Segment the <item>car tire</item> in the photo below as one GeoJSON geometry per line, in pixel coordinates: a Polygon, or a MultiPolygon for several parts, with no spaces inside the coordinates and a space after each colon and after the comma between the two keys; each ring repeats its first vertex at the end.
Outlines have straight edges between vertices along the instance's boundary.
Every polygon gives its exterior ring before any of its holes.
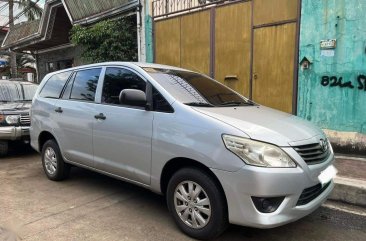
{"type": "Polygon", "coordinates": [[[58,145],[56,141],[54,140],[49,140],[43,145],[42,150],[42,163],[44,171],[47,176],[50,180],[56,181],[60,181],[66,179],[69,175],[70,169],[70,165],[64,162],[58,145]]]}
{"type": "Polygon", "coordinates": [[[166,195],[168,208],[174,219],[177,225],[183,232],[192,237],[197,239],[206,240],[212,239],[217,237],[224,232],[228,225],[228,216],[226,200],[224,194],[219,185],[213,178],[204,171],[196,168],[184,168],[179,170],[173,175],[169,181],[166,195]]]}
{"type": "Polygon", "coordinates": [[[8,141],[0,141],[0,156],[6,156],[8,153],[8,141]]]}

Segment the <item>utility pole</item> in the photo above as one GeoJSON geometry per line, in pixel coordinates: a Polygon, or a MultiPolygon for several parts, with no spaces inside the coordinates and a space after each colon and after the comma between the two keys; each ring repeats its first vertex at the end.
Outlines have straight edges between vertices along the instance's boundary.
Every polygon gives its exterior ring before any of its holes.
{"type": "MultiPolygon", "coordinates": [[[[17,76],[17,68],[16,57],[16,53],[10,50],[10,56],[11,74],[11,78],[16,78],[17,76]]],[[[8,1],[9,5],[9,31],[12,31],[14,26],[13,6],[14,4],[13,0],[10,0],[8,1]]]]}

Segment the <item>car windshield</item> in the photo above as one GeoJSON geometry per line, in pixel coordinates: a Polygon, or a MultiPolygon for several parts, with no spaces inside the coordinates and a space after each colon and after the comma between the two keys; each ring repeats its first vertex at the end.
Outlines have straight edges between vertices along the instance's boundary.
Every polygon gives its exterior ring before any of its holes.
{"type": "Polygon", "coordinates": [[[186,105],[204,107],[216,107],[237,106],[254,105],[251,101],[239,95],[227,87],[201,74],[185,71],[168,69],[148,68],[143,69],[151,76],[175,98],[186,105]]]}
{"type": "Polygon", "coordinates": [[[38,86],[36,85],[30,84],[21,85],[23,86],[24,95],[24,99],[22,99],[26,101],[30,101],[32,100],[34,96],[38,86]]]}
{"type": "Polygon", "coordinates": [[[20,99],[20,87],[18,84],[10,83],[1,83],[0,86],[0,101],[2,102],[6,102],[19,101],[20,99]]]}
{"type": "Polygon", "coordinates": [[[6,102],[27,101],[31,101],[36,91],[37,87],[37,85],[26,84],[12,83],[0,83],[0,102],[6,102]],[[23,93],[24,91],[24,95],[23,97],[23,93]]]}

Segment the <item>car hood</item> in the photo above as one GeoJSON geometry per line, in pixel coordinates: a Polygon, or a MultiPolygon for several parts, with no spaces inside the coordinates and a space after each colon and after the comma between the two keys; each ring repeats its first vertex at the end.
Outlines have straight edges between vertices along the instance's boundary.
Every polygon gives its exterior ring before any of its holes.
{"type": "Polygon", "coordinates": [[[0,103],[0,111],[4,113],[5,114],[9,112],[13,113],[14,112],[25,112],[29,111],[29,110],[31,106],[31,102],[29,101],[25,101],[23,102],[14,102],[0,103]]]}
{"type": "Polygon", "coordinates": [[[274,144],[280,146],[296,145],[296,143],[301,143],[305,140],[311,139],[316,136],[324,136],[322,130],[307,121],[293,115],[262,106],[240,106],[236,107],[223,107],[215,108],[217,107],[210,108],[194,107],[195,110],[219,120],[239,129],[249,136],[252,139],[274,144]]]}

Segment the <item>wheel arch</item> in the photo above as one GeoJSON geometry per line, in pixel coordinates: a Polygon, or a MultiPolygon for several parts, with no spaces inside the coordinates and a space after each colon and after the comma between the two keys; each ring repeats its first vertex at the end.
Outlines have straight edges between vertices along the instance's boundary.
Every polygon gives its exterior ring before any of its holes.
{"type": "Polygon", "coordinates": [[[39,136],[38,138],[38,142],[39,150],[41,153],[42,151],[43,146],[47,141],[52,139],[56,141],[56,143],[58,143],[56,138],[55,137],[51,132],[47,131],[42,131],[39,136]]]}
{"type": "Polygon", "coordinates": [[[227,209],[227,200],[225,192],[221,184],[221,183],[214,173],[208,167],[201,163],[195,160],[187,158],[180,157],[176,157],[168,161],[163,168],[160,179],[160,185],[161,193],[166,194],[168,184],[170,179],[174,174],[174,173],[183,168],[186,168],[193,167],[205,172],[206,173],[211,177],[218,186],[224,198],[226,205],[227,209]]]}

